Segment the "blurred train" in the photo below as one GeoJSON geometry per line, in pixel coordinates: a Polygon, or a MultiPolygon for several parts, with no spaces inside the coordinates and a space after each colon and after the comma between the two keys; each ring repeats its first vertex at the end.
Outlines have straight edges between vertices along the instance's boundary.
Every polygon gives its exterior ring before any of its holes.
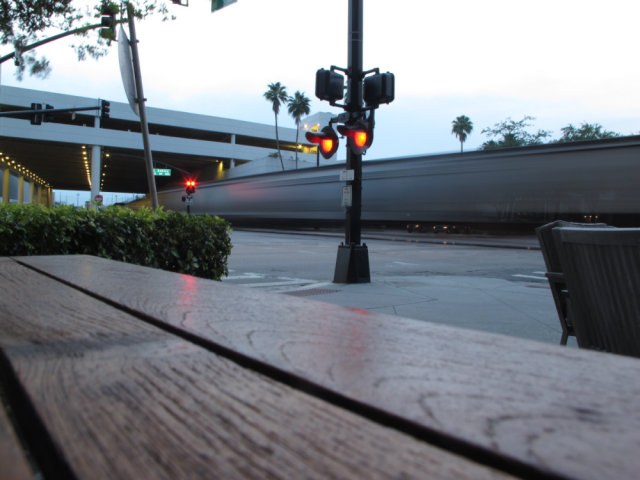
{"type": "MultiPolygon", "coordinates": [[[[448,229],[503,227],[530,227],[557,219],[587,222],[604,222],[619,226],[640,226],[640,135],[603,140],[535,146],[453,154],[424,155],[363,162],[362,225],[417,227],[446,225],[448,229]]],[[[339,224],[345,217],[341,191],[346,182],[340,180],[340,172],[346,168],[344,163],[330,166],[248,176],[200,184],[193,198],[192,213],[219,215],[235,225],[312,225],[339,224]]],[[[181,187],[158,192],[159,203],[168,209],[187,211],[182,199],[185,190],[181,187]]]]}

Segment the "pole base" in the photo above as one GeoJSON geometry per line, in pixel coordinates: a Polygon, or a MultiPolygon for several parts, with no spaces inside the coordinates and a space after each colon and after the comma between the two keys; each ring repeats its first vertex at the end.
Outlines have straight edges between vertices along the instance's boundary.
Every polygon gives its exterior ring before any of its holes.
{"type": "Polygon", "coordinates": [[[368,249],[366,244],[358,245],[345,245],[339,245],[333,283],[370,283],[370,272],[368,254],[368,249]]]}

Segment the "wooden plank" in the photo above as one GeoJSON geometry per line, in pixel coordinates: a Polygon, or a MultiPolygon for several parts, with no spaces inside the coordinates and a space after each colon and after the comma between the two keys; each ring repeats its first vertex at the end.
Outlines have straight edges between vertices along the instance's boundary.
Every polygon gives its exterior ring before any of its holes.
{"type": "Polygon", "coordinates": [[[263,376],[168,333],[56,281],[14,263],[0,262],[0,346],[52,439],[52,450],[60,452],[73,474],[82,479],[167,478],[287,478],[508,478],[503,474],[438,449],[412,437],[380,425],[263,376]]]}
{"type": "Polygon", "coordinates": [[[4,408],[0,408],[0,469],[2,480],[31,480],[34,478],[21,446],[13,430],[4,408]]]}
{"type": "Polygon", "coordinates": [[[150,315],[184,331],[191,332],[314,383],[347,398],[370,405],[423,426],[443,437],[491,451],[545,472],[583,479],[636,478],[640,463],[640,362],[635,359],[556,346],[355,310],[288,296],[273,295],[187,276],[90,257],[26,257],[19,260],[143,314],[150,315]]]}

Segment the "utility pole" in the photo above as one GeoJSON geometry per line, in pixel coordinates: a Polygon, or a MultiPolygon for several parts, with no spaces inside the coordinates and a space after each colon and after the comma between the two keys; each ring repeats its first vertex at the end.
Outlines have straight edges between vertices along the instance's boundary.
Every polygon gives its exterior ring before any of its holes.
{"type": "Polygon", "coordinates": [[[145,101],[142,82],[140,65],[134,21],[134,10],[132,4],[127,1],[127,11],[130,34],[130,44],[137,97],[136,101],[138,102],[145,155],[145,162],[148,184],[149,195],[151,199],[152,209],[158,209],[158,200],[154,174],[153,167],[153,160],[150,146],[148,125],[145,107],[145,101]]]}

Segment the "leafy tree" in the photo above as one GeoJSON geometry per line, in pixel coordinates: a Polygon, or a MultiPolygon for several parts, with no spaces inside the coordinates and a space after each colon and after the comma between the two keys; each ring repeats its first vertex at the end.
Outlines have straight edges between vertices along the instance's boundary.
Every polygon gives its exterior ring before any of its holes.
{"type": "Polygon", "coordinates": [[[460,141],[461,147],[461,154],[463,151],[463,144],[466,140],[468,134],[470,134],[473,129],[473,124],[467,116],[463,115],[457,117],[452,123],[452,131],[451,133],[456,135],[460,141]]]}
{"type": "Polygon", "coordinates": [[[581,123],[580,127],[576,127],[571,124],[561,129],[563,136],[557,140],[558,143],[575,142],[575,141],[592,140],[619,137],[621,134],[614,132],[605,130],[600,124],[581,123]]]}
{"type": "MultiPolygon", "coordinates": [[[[310,99],[302,92],[296,91],[293,97],[290,98],[288,102],[288,113],[294,118],[296,125],[296,145],[298,145],[298,138],[301,118],[310,113],[310,99]]],[[[296,147],[296,170],[298,167],[298,150],[296,147]]]]}
{"type": "MultiPolygon", "coordinates": [[[[79,0],[0,0],[0,45],[9,45],[15,50],[16,77],[21,80],[26,69],[33,75],[46,77],[51,69],[49,61],[44,57],[37,58],[33,50],[25,50],[29,45],[60,33],[78,29],[77,36],[84,38],[79,45],[74,45],[79,60],[83,60],[88,56],[98,59],[106,54],[110,39],[101,37],[98,33],[90,36],[91,30],[85,28],[98,23],[103,9],[109,5],[116,14],[119,9],[117,4],[108,0],[94,0],[92,7],[79,0]]],[[[163,19],[168,19],[167,8],[163,0],[130,0],[137,18],[143,18],[151,14],[158,13],[164,15],[163,19]]]]}
{"type": "Polygon", "coordinates": [[[275,117],[276,145],[277,150],[281,163],[282,169],[284,172],[284,165],[280,151],[278,129],[278,116],[281,104],[285,104],[289,101],[289,97],[286,91],[286,87],[278,82],[268,84],[268,90],[263,95],[267,101],[271,102],[275,117]]]}
{"type": "Polygon", "coordinates": [[[526,128],[534,125],[530,122],[536,119],[527,115],[521,120],[515,121],[508,117],[505,121],[495,124],[493,128],[486,127],[481,133],[485,134],[489,137],[493,137],[496,139],[491,139],[482,144],[482,149],[486,150],[498,148],[515,147],[521,146],[542,144],[544,139],[551,135],[551,131],[539,130],[534,133],[527,132],[526,128]]]}

